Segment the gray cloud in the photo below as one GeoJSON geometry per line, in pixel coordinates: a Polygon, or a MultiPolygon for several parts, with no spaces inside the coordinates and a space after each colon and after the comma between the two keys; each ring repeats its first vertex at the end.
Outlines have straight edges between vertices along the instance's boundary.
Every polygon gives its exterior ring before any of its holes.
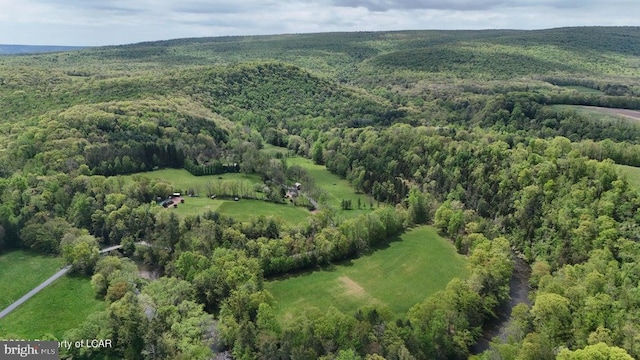
{"type": "Polygon", "coordinates": [[[640,11],[640,1],[634,0],[397,0],[238,0],[230,1],[212,0],[0,0],[0,43],[83,45],[117,44],[185,37],[344,31],[365,31],[419,29],[470,29],[493,28],[534,29],[566,26],[607,25],[637,25],[637,15],[640,11]]]}
{"type": "Polygon", "coordinates": [[[169,7],[170,9],[178,13],[197,14],[230,14],[254,12],[258,9],[269,5],[267,3],[256,1],[218,2],[196,1],[183,1],[169,7]]]}
{"type": "Polygon", "coordinates": [[[407,10],[425,9],[436,10],[445,10],[466,11],[489,10],[500,8],[543,7],[560,8],[579,8],[591,5],[598,1],[588,0],[584,1],[576,0],[531,0],[525,1],[503,0],[398,0],[334,0],[333,5],[340,7],[362,7],[372,11],[407,10]]]}

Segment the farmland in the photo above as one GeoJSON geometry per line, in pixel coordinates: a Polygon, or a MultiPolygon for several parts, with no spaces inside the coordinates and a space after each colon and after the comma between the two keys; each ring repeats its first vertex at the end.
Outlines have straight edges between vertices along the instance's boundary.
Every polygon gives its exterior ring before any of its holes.
{"type": "Polygon", "coordinates": [[[346,313],[351,313],[360,307],[366,305],[378,305],[385,306],[398,315],[405,314],[410,307],[437,291],[442,290],[453,277],[466,277],[465,258],[457,254],[450,242],[439,236],[434,228],[426,226],[411,230],[390,242],[387,247],[378,249],[369,255],[325,269],[293,276],[268,282],[265,287],[276,297],[278,318],[285,318],[297,312],[303,312],[310,307],[317,307],[324,311],[331,305],[346,313]]]}
{"type": "Polygon", "coordinates": [[[620,171],[623,175],[625,175],[630,185],[638,191],[640,191],[640,168],[636,167],[629,166],[623,165],[615,165],[620,171]]]}
{"type": "Polygon", "coordinates": [[[287,159],[288,166],[297,165],[305,169],[315,182],[316,186],[323,190],[326,195],[324,199],[319,199],[321,204],[326,204],[337,211],[337,215],[348,217],[355,216],[359,214],[368,212],[374,203],[372,198],[365,194],[357,194],[349,181],[338,176],[328,171],[325,166],[314,164],[311,160],[300,157],[292,157],[287,159]],[[345,210],[341,209],[341,200],[346,200],[351,201],[352,210],[345,210]],[[357,207],[360,200],[361,208],[357,207]]]}
{"type": "Polygon", "coordinates": [[[239,220],[244,221],[253,217],[264,215],[265,216],[273,216],[281,219],[285,224],[294,225],[304,222],[311,214],[306,208],[287,204],[279,204],[257,200],[242,200],[237,202],[231,201],[224,201],[218,209],[219,212],[239,220]]]}
{"type": "Polygon", "coordinates": [[[280,218],[283,222],[293,225],[304,221],[310,214],[306,208],[294,206],[289,204],[279,204],[253,199],[242,199],[238,202],[231,199],[212,199],[206,196],[208,191],[218,192],[235,187],[241,188],[252,193],[253,196],[259,197],[263,194],[253,192],[253,185],[262,183],[257,175],[248,175],[237,173],[230,173],[218,175],[202,176],[195,176],[182,169],[164,169],[151,172],[140,173],[130,176],[123,176],[126,180],[135,177],[144,177],[166,181],[174,185],[176,191],[188,192],[191,188],[198,196],[185,198],[185,202],[174,209],[167,209],[173,211],[182,216],[191,216],[200,215],[209,211],[218,211],[223,214],[230,216],[240,221],[245,221],[253,217],[263,215],[267,216],[272,215],[280,218]]]}
{"type": "Polygon", "coordinates": [[[592,106],[565,105],[554,105],[550,106],[557,111],[574,111],[578,114],[587,117],[588,119],[613,122],[619,122],[622,120],[627,120],[640,121],[640,111],[633,110],[600,107],[592,106]]]}
{"type": "Polygon", "coordinates": [[[583,94],[600,95],[605,95],[602,91],[583,86],[579,86],[575,85],[576,86],[562,86],[563,88],[577,91],[578,92],[583,94]]]}
{"type": "MultiPolygon", "coordinates": [[[[162,180],[172,184],[176,191],[185,192],[192,190],[200,196],[185,198],[185,203],[171,210],[182,216],[203,214],[208,211],[216,211],[243,221],[255,216],[266,215],[273,215],[281,218],[286,224],[297,224],[303,222],[310,214],[306,208],[293,206],[289,204],[278,204],[259,200],[245,199],[236,202],[231,199],[211,199],[205,196],[208,191],[217,192],[233,186],[241,186],[259,199],[262,195],[253,191],[254,185],[263,183],[257,174],[250,174],[230,173],[219,175],[195,176],[183,169],[163,169],[150,172],[138,173],[134,175],[121,176],[127,181],[133,178],[144,177],[151,179],[162,180]]],[[[318,187],[323,191],[325,197],[319,200],[322,206],[329,206],[335,210],[338,216],[351,217],[368,212],[374,203],[371,197],[364,194],[357,194],[349,182],[328,171],[325,166],[314,164],[311,160],[296,156],[286,158],[287,166],[297,165],[305,169],[318,187]],[[341,210],[341,200],[351,200],[352,210],[341,210]],[[358,200],[361,205],[358,209],[358,200]]],[[[287,149],[269,146],[264,151],[272,156],[279,151],[284,154],[288,153],[287,149]]]]}
{"type": "Polygon", "coordinates": [[[62,266],[63,262],[61,258],[40,255],[25,251],[14,251],[0,255],[0,309],[3,309],[51,276],[62,266]]]}
{"type": "Polygon", "coordinates": [[[162,180],[174,185],[176,192],[186,192],[190,189],[194,190],[196,194],[206,195],[207,188],[214,184],[235,181],[245,182],[250,185],[261,183],[259,176],[255,175],[249,175],[238,173],[230,173],[217,175],[201,176],[195,176],[183,169],[164,169],[155,171],[138,173],[134,175],[122,176],[126,179],[137,176],[145,177],[151,179],[162,180]]]}
{"type": "Polygon", "coordinates": [[[38,339],[48,334],[52,335],[57,338],[62,338],[65,332],[80,325],[90,314],[103,310],[106,306],[104,302],[96,299],[89,278],[83,277],[64,276],[37,294],[0,321],[0,338],[38,339]]]}

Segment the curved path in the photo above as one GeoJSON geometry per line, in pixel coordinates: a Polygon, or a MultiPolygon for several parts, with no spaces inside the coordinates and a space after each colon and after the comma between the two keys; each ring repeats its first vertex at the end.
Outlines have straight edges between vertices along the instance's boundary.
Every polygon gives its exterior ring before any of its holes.
{"type": "MultiPolygon", "coordinates": [[[[25,302],[46,287],[67,273],[71,268],[70,264],[59,271],[39,285],[20,298],[16,301],[0,312],[0,320],[25,302]]],[[[101,255],[102,254],[115,250],[120,249],[123,245],[116,245],[114,246],[108,247],[99,251],[101,255]]],[[[145,242],[139,242],[135,244],[146,246],[151,246],[145,242]]]]}

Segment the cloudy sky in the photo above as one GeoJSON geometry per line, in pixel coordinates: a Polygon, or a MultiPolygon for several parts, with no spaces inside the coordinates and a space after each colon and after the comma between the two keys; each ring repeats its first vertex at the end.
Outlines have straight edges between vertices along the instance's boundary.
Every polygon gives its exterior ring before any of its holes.
{"type": "Polygon", "coordinates": [[[640,1],[636,0],[305,0],[237,0],[233,1],[205,0],[0,0],[0,44],[97,45],[120,44],[186,37],[295,33],[338,31],[362,31],[416,29],[485,29],[490,28],[535,29],[568,26],[597,25],[640,25],[640,1]]]}

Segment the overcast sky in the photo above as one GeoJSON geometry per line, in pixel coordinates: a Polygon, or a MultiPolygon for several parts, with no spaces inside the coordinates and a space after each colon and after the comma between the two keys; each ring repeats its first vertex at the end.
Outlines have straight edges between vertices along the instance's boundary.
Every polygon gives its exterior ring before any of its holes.
{"type": "Polygon", "coordinates": [[[640,25],[640,0],[306,0],[246,0],[224,1],[189,0],[0,0],[0,44],[90,45],[108,45],[187,37],[297,33],[337,31],[357,31],[423,29],[486,29],[490,28],[537,29],[566,26],[601,25],[640,25]]]}

